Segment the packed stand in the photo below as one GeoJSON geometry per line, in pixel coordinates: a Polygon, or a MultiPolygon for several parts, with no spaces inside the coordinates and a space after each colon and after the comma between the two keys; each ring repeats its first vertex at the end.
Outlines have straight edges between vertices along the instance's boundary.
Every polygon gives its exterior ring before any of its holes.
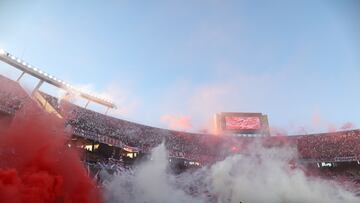
{"type": "Polygon", "coordinates": [[[43,92],[40,92],[40,93],[44,98],[55,110],[59,112],[60,108],[59,107],[59,100],[57,98],[47,94],[43,92]]]}
{"type": "Polygon", "coordinates": [[[87,170],[89,176],[100,186],[105,182],[110,180],[111,176],[109,175],[118,174],[122,174],[125,172],[132,174],[133,174],[133,170],[130,165],[126,164],[121,160],[119,160],[110,158],[108,159],[97,162],[84,162],[84,164],[87,170]]]}
{"type": "Polygon", "coordinates": [[[11,115],[15,114],[15,112],[21,108],[22,104],[22,98],[16,96],[9,93],[0,92],[0,111],[11,115]]]}
{"type": "Polygon", "coordinates": [[[124,147],[130,147],[135,148],[147,154],[153,148],[164,142],[168,150],[172,153],[179,156],[183,156],[183,158],[190,158],[206,162],[214,156],[218,156],[218,150],[215,146],[220,147],[221,139],[206,135],[189,133],[156,128],[106,116],[106,115],[82,108],[64,100],[61,101],[61,106],[57,99],[49,95],[43,94],[44,98],[67,119],[66,123],[72,126],[75,131],[82,135],[90,135],[94,137],[98,136],[103,137],[110,137],[121,141],[124,147]]]}
{"type": "Polygon", "coordinates": [[[0,111],[7,114],[13,115],[16,111],[20,109],[23,103],[23,102],[28,96],[17,82],[15,82],[0,75],[0,111]]]}
{"type": "Polygon", "coordinates": [[[317,135],[310,135],[302,136],[298,138],[298,150],[302,158],[306,159],[310,159],[328,161],[346,161],[357,160],[360,153],[360,130],[349,131],[332,133],[328,133],[317,135]]]}
{"type": "MultiPolygon", "coordinates": [[[[153,148],[164,142],[167,149],[174,156],[182,157],[188,159],[208,162],[217,158],[226,156],[235,148],[235,152],[239,152],[243,148],[245,148],[250,139],[242,138],[240,144],[238,139],[233,139],[202,134],[189,133],[156,128],[118,119],[86,109],[77,106],[66,101],[62,101],[60,106],[56,98],[54,100],[51,96],[45,98],[67,118],[67,123],[75,129],[83,134],[104,137],[108,136],[116,140],[120,140],[124,147],[132,147],[136,148],[142,152],[148,153],[153,148]],[[236,147],[233,147],[234,143],[236,143],[236,147]]],[[[360,143],[360,135],[359,131],[348,131],[337,133],[328,133],[317,135],[296,136],[293,140],[283,136],[274,138],[274,137],[265,138],[265,147],[280,146],[289,144],[293,146],[297,146],[300,155],[303,159],[324,160],[333,161],[356,157],[360,154],[360,146],[356,143],[360,143]]]]}

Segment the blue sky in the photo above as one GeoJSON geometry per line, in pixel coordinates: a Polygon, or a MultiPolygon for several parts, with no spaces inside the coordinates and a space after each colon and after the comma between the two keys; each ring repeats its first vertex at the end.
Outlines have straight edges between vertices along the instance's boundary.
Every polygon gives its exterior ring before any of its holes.
{"type": "MultiPolygon", "coordinates": [[[[304,131],[311,132],[326,131],[334,127],[338,129],[345,123],[350,122],[356,127],[360,127],[360,89],[360,3],[354,0],[344,1],[229,1],[216,0],[202,1],[72,1],[54,1],[36,0],[32,1],[0,0],[0,47],[53,75],[78,86],[108,95],[114,99],[120,108],[111,115],[129,120],[160,127],[170,127],[169,122],[183,121],[189,122],[192,128],[187,130],[194,131],[210,127],[213,113],[224,111],[261,112],[268,114],[271,126],[284,130],[292,134],[304,131]]],[[[14,78],[16,73],[6,65],[0,64],[1,73],[14,78]]],[[[33,86],[37,82],[29,77],[24,80],[24,86],[33,86]]],[[[43,86],[45,91],[56,93],[51,87],[43,86]]]]}

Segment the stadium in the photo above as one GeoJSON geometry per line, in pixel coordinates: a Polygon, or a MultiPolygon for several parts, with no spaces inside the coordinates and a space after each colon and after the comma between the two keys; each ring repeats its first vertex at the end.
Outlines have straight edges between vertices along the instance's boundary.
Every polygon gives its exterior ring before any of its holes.
{"type": "MultiPolygon", "coordinates": [[[[223,112],[215,115],[216,134],[196,133],[191,133],[158,128],[144,125],[108,116],[107,112],[117,106],[111,101],[77,89],[65,82],[50,75],[5,51],[1,50],[0,60],[14,68],[21,70],[21,74],[16,81],[10,79],[4,76],[0,76],[0,133],[4,134],[13,123],[18,113],[29,107],[38,109],[62,121],[63,129],[71,135],[64,144],[68,148],[79,152],[82,164],[86,170],[87,175],[93,179],[99,187],[106,181],[101,174],[105,171],[110,174],[124,173],[144,161],[152,159],[151,154],[154,149],[163,143],[168,154],[169,166],[173,174],[181,174],[209,167],[234,155],[253,156],[253,150],[251,146],[256,142],[260,143],[261,148],[270,149],[288,147],[298,152],[297,156],[288,161],[289,168],[301,169],[307,176],[334,180],[343,185],[355,195],[359,195],[360,169],[360,130],[351,130],[326,133],[288,136],[280,135],[270,135],[269,128],[268,116],[260,113],[223,112]],[[64,98],[58,98],[40,90],[43,83],[48,83],[66,91],[66,95],[71,95],[84,98],[88,101],[85,106],[79,106],[64,98]],[[37,85],[29,94],[18,82],[27,74],[40,80],[37,85]],[[90,101],[101,104],[107,109],[105,113],[100,113],[87,108],[90,101]]],[[[212,196],[208,201],[216,201],[216,197],[212,196]]],[[[270,154],[268,159],[272,159],[270,154]]]]}
{"type": "Polygon", "coordinates": [[[360,95],[360,0],[285,1],[219,0],[195,1],[131,1],[127,0],[97,1],[50,1],[46,0],[26,1],[0,0],[0,203],[360,203],[360,197],[360,95]]]}

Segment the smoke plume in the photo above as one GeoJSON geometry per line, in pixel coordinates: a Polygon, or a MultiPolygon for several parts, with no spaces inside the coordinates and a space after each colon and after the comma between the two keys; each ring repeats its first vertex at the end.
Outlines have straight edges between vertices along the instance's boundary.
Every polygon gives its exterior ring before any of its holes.
{"type": "Polygon", "coordinates": [[[113,178],[114,179],[105,185],[107,192],[107,202],[116,203],[129,203],[160,202],[172,203],[183,202],[203,202],[199,199],[197,199],[187,194],[179,188],[176,188],[174,177],[169,176],[167,173],[167,154],[165,150],[165,146],[163,144],[153,150],[151,161],[144,163],[132,173],[130,172],[119,174],[113,178]]]}
{"type": "Polygon", "coordinates": [[[178,130],[187,131],[192,129],[191,118],[188,116],[182,116],[168,115],[169,114],[161,116],[161,120],[162,122],[167,124],[169,129],[174,130],[178,130]]]}
{"type": "Polygon", "coordinates": [[[268,202],[272,203],[285,202],[294,202],[298,203],[309,202],[330,203],[340,202],[353,203],[360,201],[354,194],[344,189],[336,182],[314,177],[307,176],[301,168],[292,168],[289,163],[297,157],[297,153],[295,149],[286,147],[282,148],[264,148],[258,143],[254,143],[247,155],[237,155],[231,156],[210,166],[176,175],[170,173],[166,170],[168,163],[167,154],[164,146],[162,145],[154,149],[152,153],[152,159],[145,162],[130,172],[120,173],[114,176],[111,181],[105,184],[107,202],[146,203],[168,202],[173,203],[188,202],[192,203],[203,202],[226,203],[259,203],[268,202]]]}
{"type": "Polygon", "coordinates": [[[81,163],[77,152],[67,147],[66,140],[69,136],[64,131],[64,124],[54,116],[41,111],[36,105],[25,105],[20,112],[17,113],[11,124],[0,137],[0,202],[9,203],[45,203],[52,202],[71,203],[75,202],[86,203],[97,203],[101,202],[100,193],[92,182],[88,177],[86,172],[81,163]]]}

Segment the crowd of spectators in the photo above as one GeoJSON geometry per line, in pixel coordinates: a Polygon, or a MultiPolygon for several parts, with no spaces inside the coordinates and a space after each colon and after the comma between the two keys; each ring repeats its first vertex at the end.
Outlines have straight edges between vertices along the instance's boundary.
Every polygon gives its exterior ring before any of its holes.
{"type": "MultiPolygon", "coordinates": [[[[227,148],[229,149],[237,147],[231,147],[234,140],[229,140],[211,135],[182,132],[163,129],[147,126],[115,118],[80,107],[66,101],[61,101],[61,106],[58,99],[49,95],[42,94],[46,100],[66,118],[67,124],[86,133],[99,136],[107,136],[121,141],[125,146],[135,148],[142,152],[148,153],[153,148],[164,142],[166,147],[173,155],[182,157],[188,159],[194,159],[206,162],[217,157],[223,153],[225,157],[228,152],[222,150],[227,148]]],[[[360,154],[360,131],[344,131],[346,132],[327,133],[316,135],[311,135],[297,136],[296,139],[288,139],[284,137],[275,139],[271,138],[269,143],[270,147],[289,143],[297,145],[300,156],[304,159],[308,159],[330,161],[334,161],[344,159],[358,159],[360,154]]],[[[16,96],[0,93],[1,103],[6,103],[8,107],[10,103],[14,105],[14,110],[19,103],[16,96]]]]}
{"type": "Polygon", "coordinates": [[[28,96],[18,83],[8,79],[0,75],[0,111],[7,114],[13,115],[16,111],[20,109],[25,98],[29,97],[28,96]]]}
{"type": "Polygon", "coordinates": [[[21,108],[22,104],[22,98],[19,97],[10,93],[4,92],[0,92],[0,111],[11,115],[15,114],[15,112],[21,108]]]}
{"type": "Polygon", "coordinates": [[[200,161],[208,162],[211,158],[219,155],[219,150],[216,149],[220,147],[221,139],[215,137],[202,134],[198,134],[162,129],[143,125],[115,118],[87,109],[75,105],[62,99],[60,103],[58,99],[42,92],[42,96],[56,109],[66,118],[66,124],[71,126],[77,131],[81,131],[80,135],[86,133],[94,137],[100,137],[104,136],[119,140],[125,147],[129,147],[133,149],[137,149],[142,152],[147,153],[153,148],[164,142],[167,149],[177,156],[181,156],[184,158],[189,158],[196,159],[200,161]]]}
{"type": "Polygon", "coordinates": [[[351,130],[353,131],[348,131],[332,133],[326,133],[317,135],[313,135],[299,136],[297,144],[298,150],[302,158],[307,159],[311,159],[327,161],[348,160],[357,160],[360,153],[360,130],[351,130]]]}
{"type": "Polygon", "coordinates": [[[84,162],[84,164],[87,170],[89,176],[100,186],[105,182],[110,180],[111,178],[112,177],[108,175],[119,174],[124,174],[124,171],[125,172],[129,174],[133,174],[134,172],[130,165],[126,164],[121,160],[109,158],[110,159],[104,159],[100,161],[96,162],[84,162]]]}
{"type": "MultiPolygon", "coordinates": [[[[207,162],[219,156],[229,154],[225,149],[233,150],[238,152],[239,144],[235,147],[233,146],[234,140],[227,138],[204,134],[191,133],[162,129],[143,125],[115,118],[83,108],[66,101],[62,100],[60,106],[60,101],[55,97],[41,93],[48,103],[66,118],[66,123],[83,134],[84,133],[98,137],[110,137],[117,140],[124,146],[135,148],[142,152],[148,153],[153,148],[164,142],[167,149],[172,155],[189,159],[207,162]]],[[[298,136],[294,139],[283,138],[265,138],[265,142],[270,146],[280,146],[284,144],[294,144],[294,140],[299,152],[301,158],[306,159],[329,161],[354,160],[359,160],[360,150],[360,130],[348,131],[315,135],[308,135],[298,136]]],[[[0,75],[0,111],[7,114],[13,114],[22,106],[24,99],[28,96],[18,83],[8,79],[0,75]]],[[[242,138],[245,144],[248,141],[244,138],[242,138]]]]}
{"type": "Polygon", "coordinates": [[[59,100],[57,98],[47,94],[43,92],[40,92],[40,93],[49,104],[50,105],[57,111],[59,112],[60,109],[58,108],[60,107],[59,104],[59,100]]]}

